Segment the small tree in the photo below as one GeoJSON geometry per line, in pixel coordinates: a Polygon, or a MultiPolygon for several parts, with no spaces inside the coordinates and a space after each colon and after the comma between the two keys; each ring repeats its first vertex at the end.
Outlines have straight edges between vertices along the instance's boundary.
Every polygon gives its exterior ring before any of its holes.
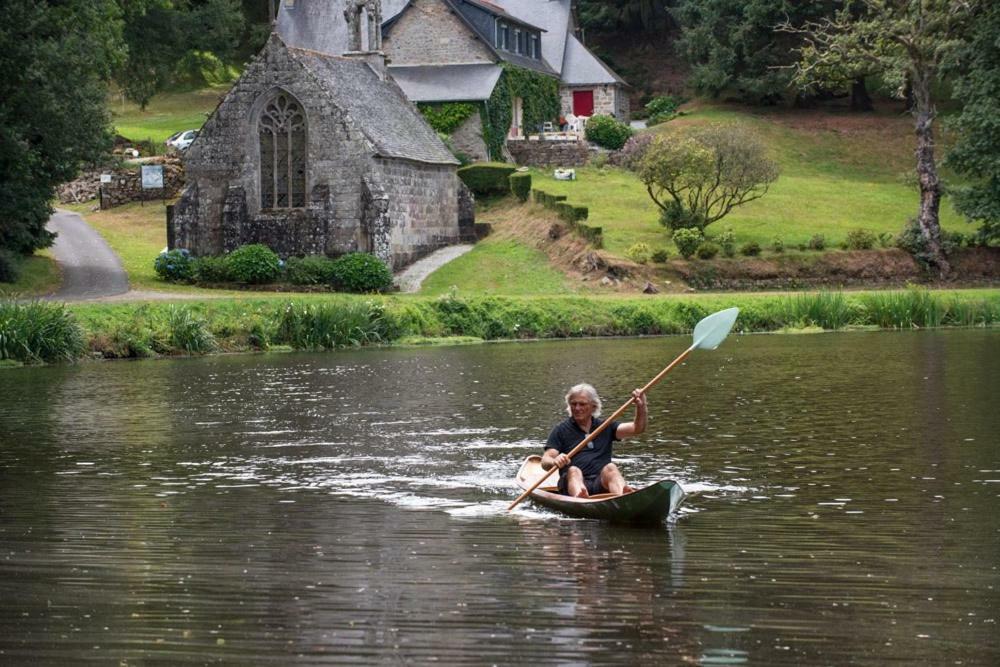
{"type": "Polygon", "coordinates": [[[650,196],[662,212],[661,221],[672,229],[693,227],[701,230],[728,214],[733,208],[764,196],[779,174],[778,164],[768,158],[764,144],[754,133],[738,125],[709,125],[682,136],[662,135],[656,138],[637,164],[637,171],[650,196]]]}

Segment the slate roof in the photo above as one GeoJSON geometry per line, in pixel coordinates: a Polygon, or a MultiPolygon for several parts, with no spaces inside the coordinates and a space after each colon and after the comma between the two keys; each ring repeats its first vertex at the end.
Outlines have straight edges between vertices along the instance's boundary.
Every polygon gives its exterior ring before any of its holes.
{"type": "Polygon", "coordinates": [[[409,99],[414,102],[436,102],[481,101],[489,98],[498,79],[502,72],[500,65],[484,64],[451,65],[391,66],[389,70],[390,74],[409,99]]]}
{"type": "Polygon", "coordinates": [[[411,102],[407,100],[403,92],[391,79],[381,80],[364,61],[334,56],[297,48],[288,48],[289,53],[318,78],[337,106],[345,110],[374,146],[378,154],[384,157],[402,158],[426,163],[443,164],[458,164],[458,162],[411,102]]]}
{"type": "Polygon", "coordinates": [[[567,37],[561,80],[565,85],[606,84],[612,84],[616,83],[627,85],[624,81],[600,60],[589,51],[575,36],[571,35],[567,37]]]}
{"type": "MultiPolygon", "coordinates": [[[[465,2],[483,8],[498,16],[505,16],[545,31],[542,36],[542,61],[536,60],[493,48],[493,36],[481,34],[470,22],[466,22],[496,56],[513,64],[559,77],[566,85],[609,84],[627,84],[587,49],[573,34],[572,0],[444,0],[456,8],[465,2]]],[[[288,46],[337,55],[343,53],[348,42],[346,22],[343,17],[342,3],[335,0],[297,0],[290,9],[283,2],[278,14],[277,31],[288,46]]],[[[390,29],[391,25],[409,5],[412,0],[382,0],[383,30],[390,29]]],[[[455,13],[464,19],[460,10],[455,13]]]]}

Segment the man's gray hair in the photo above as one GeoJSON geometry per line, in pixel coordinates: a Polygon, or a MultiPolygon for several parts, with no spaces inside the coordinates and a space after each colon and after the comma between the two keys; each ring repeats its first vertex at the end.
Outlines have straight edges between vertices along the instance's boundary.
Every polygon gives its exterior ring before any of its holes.
{"type": "Polygon", "coordinates": [[[580,383],[570,388],[565,397],[567,415],[573,416],[569,405],[571,397],[575,395],[584,395],[595,408],[592,414],[595,417],[600,417],[602,409],[602,402],[596,390],[592,385],[585,383],[580,383]]]}

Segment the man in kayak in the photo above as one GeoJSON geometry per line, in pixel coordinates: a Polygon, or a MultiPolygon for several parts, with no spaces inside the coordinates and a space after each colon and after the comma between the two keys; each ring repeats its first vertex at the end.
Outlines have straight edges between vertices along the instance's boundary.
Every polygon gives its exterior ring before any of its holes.
{"type": "Polygon", "coordinates": [[[645,394],[638,388],[631,393],[635,400],[636,412],[634,421],[623,423],[614,421],[572,459],[566,455],[589,434],[600,426],[604,420],[600,419],[602,403],[594,387],[588,384],[578,384],[570,389],[565,398],[568,418],[555,426],[549,436],[541,463],[543,469],[549,470],[554,466],[560,469],[558,489],[562,494],[577,497],[588,497],[593,494],[608,493],[619,495],[634,491],[626,483],[619,469],[612,461],[612,442],[644,433],[647,423],[647,403],[645,394]]]}

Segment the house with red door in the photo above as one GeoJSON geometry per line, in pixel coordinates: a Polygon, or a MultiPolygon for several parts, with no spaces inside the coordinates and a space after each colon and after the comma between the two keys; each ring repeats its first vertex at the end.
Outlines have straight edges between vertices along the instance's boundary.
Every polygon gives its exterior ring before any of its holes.
{"type": "MultiPolygon", "coordinates": [[[[610,115],[627,122],[629,107],[626,82],[586,48],[579,37],[572,0],[283,0],[277,19],[277,32],[288,46],[336,55],[350,50],[342,16],[346,4],[377,3],[382,17],[379,38],[388,63],[388,73],[410,101],[419,104],[439,104],[459,102],[487,103],[505,68],[513,66],[558,80],[562,117],[589,117],[596,114],[610,115]]],[[[449,137],[455,148],[473,159],[487,158],[481,114],[473,114],[449,137]]],[[[509,101],[511,122],[507,136],[519,139],[542,128],[525,126],[522,98],[514,97],[509,101]]]]}

